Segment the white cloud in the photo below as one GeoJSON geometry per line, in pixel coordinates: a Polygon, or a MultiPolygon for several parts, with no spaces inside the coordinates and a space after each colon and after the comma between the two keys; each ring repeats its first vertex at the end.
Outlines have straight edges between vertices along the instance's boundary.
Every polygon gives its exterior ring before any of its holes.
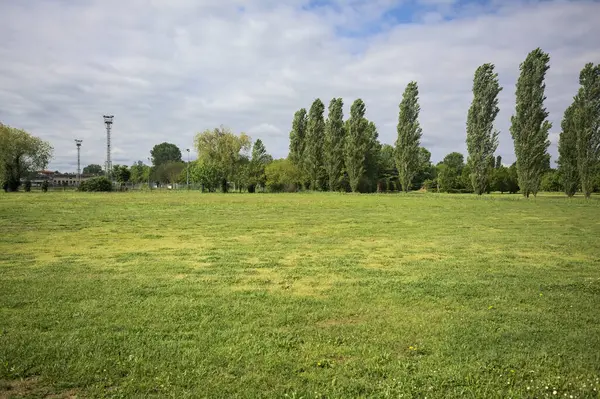
{"type": "MultiPolygon", "coordinates": [[[[514,159],[508,126],[514,107],[514,90],[519,64],[529,51],[539,46],[551,54],[551,67],[547,76],[547,104],[554,132],[559,132],[562,113],[577,90],[579,71],[587,61],[600,62],[600,53],[595,39],[600,36],[600,26],[596,22],[600,4],[592,1],[498,2],[457,6],[454,1],[422,0],[428,7],[414,11],[414,19],[425,23],[386,25],[376,33],[367,34],[382,16],[400,2],[389,0],[334,0],[335,7],[302,8],[303,1],[248,0],[230,1],[160,0],[144,1],[88,0],[80,2],[21,2],[11,0],[0,3],[0,121],[32,131],[54,144],[56,156],[51,169],[75,170],[76,160],[73,138],[83,138],[82,163],[103,163],[105,151],[104,113],[114,113],[113,144],[123,161],[145,160],[154,144],[169,140],[184,149],[192,145],[194,133],[223,124],[261,139],[275,157],[286,156],[292,113],[319,97],[327,104],[332,97],[343,96],[347,114],[352,101],[361,96],[368,106],[368,117],[377,123],[382,142],[394,143],[399,100],[406,84],[412,79],[419,81],[422,112],[423,142],[432,151],[435,161],[454,150],[465,152],[465,119],[471,99],[471,82],[474,69],[483,62],[495,62],[503,87],[497,126],[501,131],[500,154],[507,163],[514,159]]],[[[556,154],[556,140],[553,135],[551,153],[556,154]]]]}

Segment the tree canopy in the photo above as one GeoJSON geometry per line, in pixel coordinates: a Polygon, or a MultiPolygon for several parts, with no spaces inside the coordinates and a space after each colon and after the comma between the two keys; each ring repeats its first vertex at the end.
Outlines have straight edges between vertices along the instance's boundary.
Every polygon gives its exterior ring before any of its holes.
{"type": "Polygon", "coordinates": [[[237,135],[227,128],[221,127],[199,133],[195,136],[195,147],[198,153],[198,158],[196,162],[202,165],[202,169],[207,169],[211,170],[211,174],[216,174],[222,185],[223,191],[227,191],[229,181],[233,181],[236,177],[236,172],[243,161],[249,158],[248,153],[251,147],[251,140],[249,136],[244,133],[237,135]]]}
{"type": "Polygon", "coordinates": [[[85,166],[82,171],[83,174],[99,175],[103,175],[103,171],[102,166],[101,166],[97,164],[92,164],[85,166]]]}
{"type": "Polygon", "coordinates": [[[171,143],[164,142],[159,144],[155,145],[151,151],[151,155],[152,163],[155,167],[168,162],[182,162],[182,154],[180,150],[176,145],[171,143]]]}
{"type": "Polygon", "coordinates": [[[6,191],[17,191],[21,183],[21,178],[32,172],[45,168],[52,157],[53,149],[49,143],[39,138],[34,136],[23,130],[4,125],[0,123],[0,177],[3,187],[6,191]]]}

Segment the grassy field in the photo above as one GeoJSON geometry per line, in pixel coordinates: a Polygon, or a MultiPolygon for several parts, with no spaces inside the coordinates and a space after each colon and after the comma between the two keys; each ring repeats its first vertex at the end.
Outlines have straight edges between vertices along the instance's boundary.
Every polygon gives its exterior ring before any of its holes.
{"type": "Polygon", "coordinates": [[[203,194],[192,192],[87,194],[59,193],[0,194],[0,397],[193,397],[417,397],[421,398],[598,397],[600,386],[600,201],[547,196],[523,201],[519,196],[403,195],[285,194],[203,194]]]}

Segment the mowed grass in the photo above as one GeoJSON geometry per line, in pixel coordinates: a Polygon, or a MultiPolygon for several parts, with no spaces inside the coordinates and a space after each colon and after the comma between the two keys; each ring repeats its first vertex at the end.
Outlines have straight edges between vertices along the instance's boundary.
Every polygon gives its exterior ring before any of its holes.
{"type": "Polygon", "coordinates": [[[600,201],[543,196],[525,201],[518,196],[404,195],[284,194],[203,194],[195,192],[86,194],[82,193],[10,194],[0,195],[0,397],[174,397],[401,397],[412,398],[598,397],[600,381],[600,201]]]}

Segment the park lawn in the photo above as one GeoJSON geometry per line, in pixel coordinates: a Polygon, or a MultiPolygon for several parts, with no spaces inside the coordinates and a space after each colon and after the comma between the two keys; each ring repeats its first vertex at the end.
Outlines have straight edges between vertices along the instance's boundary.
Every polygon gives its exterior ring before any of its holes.
{"type": "Polygon", "coordinates": [[[519,397],[597,397],[600,386],[600,201],[547,196],[526,200],[516,195],[487,196],[418,194],[359,195],[343,194],[202,194],[197,192],[79,193],[2,193],[0,203],[0,397],[174,397],[406,397],[432,398],[519,397]]]}

